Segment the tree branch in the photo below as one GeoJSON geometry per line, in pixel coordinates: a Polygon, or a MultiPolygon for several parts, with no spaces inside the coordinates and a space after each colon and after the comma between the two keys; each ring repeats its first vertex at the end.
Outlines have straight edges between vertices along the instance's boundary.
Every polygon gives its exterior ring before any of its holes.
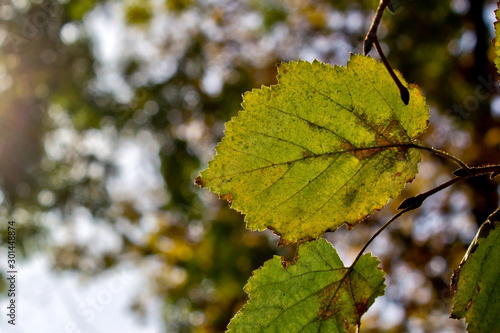
{"type": "Polygon", "coordinates": [[[383,13],[385,9],[389,4],[391,0],[381,0],[375,16],[372,22],[372,24],[365,38],[363,45],[363,49],[365,56],[369,53],[374,44],[376,49],[380,57],[387,70],[396,84],[399,90],[401,98],[404,104],[408,105],[410,97],[408,89],[404,86],[394,72],[392,68],[389,64],[378,41],[377,32],[383,13]]]}

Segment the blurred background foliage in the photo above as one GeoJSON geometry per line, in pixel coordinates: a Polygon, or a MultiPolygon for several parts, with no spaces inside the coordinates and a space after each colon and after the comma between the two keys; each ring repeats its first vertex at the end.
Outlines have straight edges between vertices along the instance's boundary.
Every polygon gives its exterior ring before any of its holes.
{"type": "MultiPolygon", "coordinates": [[[[241,217],[209,193],[194,186],[192,181],[210,158],[228,120],[239,112],[242,92],[275,83],[276,66],[280,61],[316,59],[333,64],[345,65],[350,52],[361,53],[362,42],[379,1],[371,0],[346,1],[340,0],[178,0],[74,1],[10,0],[0,5],[0,129],[0,219],[17,221],[18,249],[27,258],[40,251],[50,256],[54,270],[75,271],[89,279],[125,262],[132,262],[149,276],[148,292],[139,294],[131,307],[140,315],[151,298],[162,298],[165,326],[168,332],[221,332],[246,299],[242,287],[253,271],[274,254],[292,257],[294,248],[275,248],[277,239],[273,234],[246,231],[241,217]]],[[[471,164],[500,163],[500,100],[491,44],[495,2],[483,0],[422,1],[394,0],[395,14],[385,13],[379,35],[391,64],[422,89],[431,107],[430,127],[422,141],[456,155],[471,164]]],[[[435,196],[419,210],[401,219],[371,246],[387,274],[387,293],[365,317],[365,332],[463,332],[464,323],[448,319],[452,295],[447,290],[452,269],[457,267],[478,226],[498,205],[498,182],[479,177],[435,196]]],[[[380,224],[392,213],[402,199],[398,199],[347,234],[345,228],[327,236],[348,262],[380,224]]],[[[443,160],[425,155],[416,180],[405,189],[404,196],[418,194],[448,179],[454,166],[443,160]]]]}

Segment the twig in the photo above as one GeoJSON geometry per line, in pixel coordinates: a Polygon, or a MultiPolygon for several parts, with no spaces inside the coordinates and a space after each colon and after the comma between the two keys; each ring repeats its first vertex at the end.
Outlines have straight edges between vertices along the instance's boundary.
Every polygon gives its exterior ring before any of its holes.
{"type": "Polygon", "coordinates": [[[354,266],[363,254],[366,249],[377,236],[383,231],[393,222],[402,215],[407,212],[413,209],[407,208],[400,211],[380,227],[377,231],[365,244],[356,257],[346,273],[346,276],[350,274],[353,270],[354,266]]]}
{"type": "Polygon", "coordinates": [[[473,167],[467,169],[467,173],[458,176],[426,192],[413,197],[408,198],[403,201],[397,209],[402,209],[411,208],[411,210],[418,208],[423,202],[426,198],[452,185],[457,182],[473,177],[486,174],[492,174],[500,172],[500,165],[493,165],[495,166],[473,167]]]}
{"type": "Polygon", "coordinates": [[[373,19],[372,23],[368,32],[365,38],[363,48],[364,54],[366,57],[370,51],[372,47],[373,43],[377,38],[377,30],[386,7],[387,7],[390,2],[390,0],[381,0],[378,8],[377,9],[375,17],[373,19]]]}
{"type": "Polygon", "coordinates": [[[390,2],[390,0],[381,0],[375,16],[372,22],[372,24],[365,38],[363,45],[363,49],[365,56],[369,53],[373,45],[374,45],[384,65],[399,89],[400,95],[402,100],[405,105],[408,105],[410,97],[408,89],[404,86],[394,72],[392,68],[389,64],[378,41],[377,30],[381,20],[384,11],[390,2]]]}

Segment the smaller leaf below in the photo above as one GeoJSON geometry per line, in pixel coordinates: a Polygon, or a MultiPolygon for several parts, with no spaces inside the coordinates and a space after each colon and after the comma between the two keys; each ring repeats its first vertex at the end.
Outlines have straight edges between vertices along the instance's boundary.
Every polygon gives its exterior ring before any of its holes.
{"type": "Polygon", "coordinates": [[[296,262],[289,263],[276,256],[265,263],[263,267],[255,271],[244,289],[249,294],[249,301],[231,321],[228,328],[228,332],[329,332],[346,332],[360,323],[360,318],[373,303],[376,297],[384,294],[384,273],[378,267],[380,262],[369,254],[363,255],[351,271],[344,266],[335,249],[324,238],[316,241],[300,244],[296,262]]]}

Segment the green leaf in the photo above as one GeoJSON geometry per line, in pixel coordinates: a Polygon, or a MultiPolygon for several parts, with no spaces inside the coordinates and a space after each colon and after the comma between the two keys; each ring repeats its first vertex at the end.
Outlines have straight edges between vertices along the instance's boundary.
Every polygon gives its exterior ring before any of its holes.
{"type": "Polygon", "coordinates": [[[499,11],[500,5],[500,1],[498,2],[497,3],[497,9],[495,12],[496,20],[494,24],[495,30],[495,37],[493,41],[496,56],[494,59],[495,64],[498,72],[500,73],[500,22],[499,24],[500,18],[500,9],[499,11]]]}
{"type": "Polygon", "coordinates": [[[197,185],[207,188],[233,203],[231,207],[245,214],[248,228],[255,230],[271,229],[281,237],[281,244],[318,237],[328,230],[335,230],[343,224],[353,226],[375,210],[382,208],[389,200],[399,194],[406,183],[415,177],[421,151],[410,148],[416,137],[426,130],[428,109],[420,92],[416,87],[410,87],[411,101],[408,106],[404,106],[397,89],[383,65],[368,57],[353,54],[346,67],[331,66],[317,61],[310,63],[304,61],[284,63],[279,67],[278,85],[254,90],[244,95],[243,111],[226,124],[225,136],[216,148],[217,154],[196,180],[197,185]]]}
{"type": "Polygon", "coordinates": [[[241,332],[329,332],[344,332],[360,323],[360,318],[374,302],[375,298],[384,294],[384,272],[378,269],[379,261],[369,254],[363,255],[350,272],[343,264],[334,248],[325,239],[304,243],[299,246],[298,257],[295,263],[289,263],[276,256],[265,263],[263,267],[255,271],[244,288],[249,296],[248,302],[231,321],[227,330],[232,333],[241,332]]]}
{"type": "Polygon", "coordinates": [[[498,332],[500,324],[500,214],[500,209],[493,213],[479,230],[474,240],[471,244],[459,268],[454,272],[451,289],[456,291],[454,298],[454,304],[451,317],[459,319],[464,318],[468,324],[467,329],[468,332],[498,332]]]}

